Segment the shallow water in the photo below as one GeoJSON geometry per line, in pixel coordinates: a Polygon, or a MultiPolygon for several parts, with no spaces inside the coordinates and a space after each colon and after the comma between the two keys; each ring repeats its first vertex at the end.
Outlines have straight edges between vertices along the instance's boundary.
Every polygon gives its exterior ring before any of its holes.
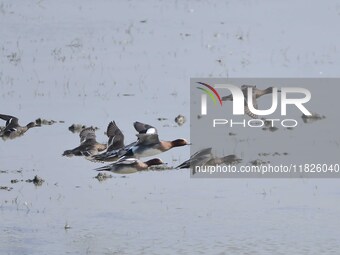
{"type": "MultiPolygon", "coordinates": [[[[339,22],[339,7],[336,1],[287,3],[244,1],[219,3],[194,1],[144,1],[103,1],[96,3],[89,1],[25,1],[0,1],[1,40],[0,55],[0,112],[18,116],[21,124],[25,124],[39,117],[66,122],[32,129],[24,136],[14,140],[0,141],[0,186],[13,187],[11,191],[0,190],[0,254],[190,254],[339,254],[339,181],[332,179],[285,179],[281,180],[241,179],[191,179],[188,170],[149,171],[125,176],[115,175],[110,179],[100,182],[93,178],[97,173],[91,169],[101,165],[78,158],[61,157],[62,152],[77,145],[80,138],[66,129],[74,123],[98,126],[97,136],[99,141],[105,141],[104,132],[109,121],[114,120],[124,132],[127,142],[135,140],[132,123],[137,120],[155,125],[163,139],[189,138],[189,122],[180,127],[173,120],[179,113],[189,118],[189,77],[330,77],[338,75],[339,35],[330,31],[329,27],[339,22]],[[13,179],[23,180],[32,179],[36,174],[46,181],[40,186],[25,182],[11,183],[13,179]],[[299,15],[306,5],[310,6],[303,16],[299,15]],[[160,122],[156,118],[168,118],[160,122]]],[[[176,165],[189,157],[189,147],[171,150],[159,156],[171,166],[176,165]]],[[[333,147],[338,149],[340,138],[336,137],[333,147]]],[[[268,132],[262,135],[276,135],[268,132]]]]}

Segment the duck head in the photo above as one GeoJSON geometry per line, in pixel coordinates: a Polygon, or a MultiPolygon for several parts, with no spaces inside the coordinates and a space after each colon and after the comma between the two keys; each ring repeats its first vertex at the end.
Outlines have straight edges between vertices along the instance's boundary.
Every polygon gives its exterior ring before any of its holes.
{"type": "Polygon", "coordinates": [[[41,125],[35,122],[31,122],[26,125],[27,129],[29,129],[35,127],[40,127],[41,125]]]}
{"type": "Polygon", "coordinates": [[[165,163],[161,160],[162,159],[156,158],[149,160],[144,163],[147,164],[148,166],[157,165],[161,165],[165,163]]]}
{"type": "Polygon", "coordinates": [[[187,140],[183,139],[177,139],[171,142],[172,147],[179,147],[187,145],[191,145],[190,144],[187,140]]]}

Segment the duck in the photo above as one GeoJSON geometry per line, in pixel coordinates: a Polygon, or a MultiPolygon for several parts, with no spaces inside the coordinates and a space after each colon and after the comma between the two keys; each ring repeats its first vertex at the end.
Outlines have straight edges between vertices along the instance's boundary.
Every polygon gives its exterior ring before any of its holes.
{"type": "MultiPolygon", "coordinates": [[[[108,126],[107,131],[106,133],[109,138],[107,149],[98,154],[94,155],[93,155],[91,160],[94,162],[110,162],[118,160],[119,158],[125,154],[127,150],[135,144],[135,142],[125,146],[124,141],[124,136],[122,132],[118,127],[114,121],[111,121],[108,126]],[[116,156],[111,156],[114,155],[116,156]]],[[[144,129],[140,131],[145,133],[148,131],[144,129]]],[[[137,127],[141,129],[143,127],[137,127]]]]}
{"type": "Polygon", "coordinates": [[[156,128],[152,126],[151,125],[136,121],[133,125],[134,125],[135,130],[140,134],[158,134],[158,132],[156,128]]]}
{"type": "Polygon", "coordinates": [[[213,157],[204,163],[204,165],[210,166],[217,165],[232,165],[237,164],[243,161],[241,160],[243,159],[239,159],[236,155],[233,154],[222,157],[213,157]]]}
{"type": "Polygon", "coordinates": [[[241,162],[242,160],[237,157],[237,156],[233,154],[222,157],[214,157],[211,151],[212,149],[210,146],[209,148],[205,148],[201,150],[200,150],[191,156],[190,159],[177,166],[176,169],[180,169],[194,167],[198,165],[204,166],[221,165],[223,164],[228,165],[236,164],[241,162]]]}
{"type": "Polygon", "coordinates": [[[117,150],[124,147],[124,136],[122,132],[118,127],[115,122],[116,121],[111,121],[108,125],[106,134],[108,137],[107,151],[117,150]]]}
{"type": "Polygon", "coordinates": [[[31,128],[35,127],[39,127],[42,125],[40,125],[35,122],[31,122],[29,123],[25,126],[20,126],[18,122],[18,118],[10,115],[0,114],[0,118],[6,121],[6,126],[1,129],[0,133],[0,137],[4,138],[2,139],[8,139],[6,138],[13,139],[23,135],[25,133],[31,128]]]}
{"type": "MultiPolygon", "coordinates": [[[[169,150],[176,147],[182,147],[180,146],[191,145],[184,139],[179,139],[168,141],[159,140],[158,133],[156,128],[148,124],[143,123],[136,121],[134,123],[134,127],[138,133],[136,136],[138,140],[121,149],[115,151],[111,151],[101,158],[102,161],[114,161],[118,159],[123,156],[128,157],[137,158],[148,157],[156,155],[169,150]]],[[[94,157],[98,159],[99,157],[94,157]]]]}
{"type": "MultiPolygon", "coordinates": [[[[262,90],[263,89],[258,89],[256,86],[252,85],[242,85],[241,87],[244,97],[245,113],[252,118],[257,119],[258,117],[259,116],[251,112],[248,106],[248,88],[252,88],[252,97],[253,105],[255,109],[258,109],[257,99],[264,95],[273,93],[273,87],[272,86],[262,90]]],[[[231,93],[230,95],[222,97],[222,101],[233,101],[233,96],[231,93]]],[[[281,92],[279,89],[278,92],[281,92]]]]}
{"type": "Polygon", "coordinates": [[[190,144],[187,140],[183,139],[178,139],[170,141],[166,141],[160,140],[157,134],[148,135],[138,134],[137,136],[138,138],[137,143],[128,150],[126,154],[128,156],[134,156],[139,158],[142,157],[147,157],[156,155],[169,150],[176,147],[181,147],[186,145],[190,145],[190,144]]]}
{"type": "Polygon", "coordinates": [[[136,135],[138,139],[135,144],[126,152],[126,156],[131,156],[139,158],[153,156],[169,150],[176,147],[180,147],[190,145],[188,141],[182,138],[169,141],[160,140],[158,134],[157,129],[153,126],[136,121],[134,124],[135,129],[140,133],[136,135]],[[145,134],[141,130],[146,130],[145,134]]]}
{"type": "Polygon", "coordinates": [[[174,168],[179,169],[189,168],[192,166],[198,165],[202,165],[206,162],[212,159],[213,156],[211,151],[212,149],[210,146],[209,148],[205,148],[198,151],[192,155],[191,154],[190,158],[174,168]]]}
{"type": "Polygon", "coordinates": [[[141,171],[146,170],[151,166],[164,164],[162,160],[158,158],[154,158],[144,162],[136,158],[131,158],[123,157],[111,164],[101,167],[94,169],[97,171],[110,171],[119,174],[128,174],[135,173],[141,171]]]}
{"type": "Polygon", "coordinates": [[[99,152],[104,151],[107,147],[107,145],[105,144],[98,143],[96,140],[95,130],[93,127],[89,127],[82,130],[79,135],[81,144],[77,147],[73,149],[64,151],[65,152],[61,155],[64,156],[70,157],[75,156],[84,156],[89,157],[99,153],[99,152]]]}

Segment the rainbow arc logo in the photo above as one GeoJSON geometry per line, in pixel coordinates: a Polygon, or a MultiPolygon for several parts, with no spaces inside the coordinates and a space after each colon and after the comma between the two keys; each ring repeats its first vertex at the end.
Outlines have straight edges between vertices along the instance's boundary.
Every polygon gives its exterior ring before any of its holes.
{"type": "Polygon", "coordinates": [[[196,88],[201,90],[205,93],[211,98],[215,106],[217,103],[216,97],[222,107],[222,102],[221,98],[219,94],[211,85],[201,82],[197,82],[197,83],[202,85],[206,87],[206,88],[198,87],[196,88]],[[206,89],[207,87],[209,89],[206,89]]]}

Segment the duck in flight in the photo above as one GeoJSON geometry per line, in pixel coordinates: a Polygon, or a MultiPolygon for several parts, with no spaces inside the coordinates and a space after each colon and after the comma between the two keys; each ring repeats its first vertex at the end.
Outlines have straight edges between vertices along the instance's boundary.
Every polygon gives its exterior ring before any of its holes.
{"type": "Polygon", "coordinates": [[[29,123],[25,126],[20,126],[18,122],[18,118],[13,116],[9,115],[0,114],[0,118],[6,121],[6,123],[5,127],[2,128],[0,132],[0,138],[1,136],[4,140],[7,139],[13,139],[23,135],[27,130],[31,128],[40,126],[35,122],[31,122],[29,123]]]}
{"type": "MultiPolygon", "coordinates": [[[[107,132],[109,139],[107,149],[101,153],[92,156],[91,160],[95,162],[112,162],[117,160],[125,154],[132,146],[136,144],[136,142],[130,143],[132,144],[126,145],[124,143],[124,136],[122,132],[115,123],[113,120],[114,126],[113,124],[109,125],[107,132]]],[[[144,133],[148,132],[147,131],[144,126],[144,129],[139,131],[139,132],[144,133]]],[[[150,127],[150,132],[152,132],[150,127]]]]}
{"type": "Polygon", "coordinates": [[[190,144],[184,139],[178,139],[171,141],[164,141],[159,139],[158,133],[156,128],[150,125],[139,122],[135,122],[134,125],[135,130],[138,132],[136,141],[128,145],[123,148],[116,150],[107,151],[106,153],[94,156],[94,160],[105,161],[109,162],[118,160],[122,156],[137,158],[153,156],[158,154],[169,150],[175,147],[185,146],[190,144]]]}
{"type": "Polygon", "coordinates": [[[145,162],[135,158],[129,158],[123,157],[111,164],[95,169],[95,170],[100,171],[109,171],[120,174],[128,174],[135,173],[140,171],[147,170],[150,166],[163,164],[163,162],[161,159],[157,158],[152,159],[145,162]]]}
{"type": "Polygon", "coordinates": [[[79,135],[81,144],[77,147],[73,149],[64,151],[63,156],[69,156],[67,157],[76,156],[85,156],[91,159],[95,155],[106,150],[108,148],[112,149],[124,146],[124,136],[113,120],[108,125],[106,133],[109,139],[107,144],[101,144],[96,141],[95,128],[91,127],[86,128],[81,131],[79,135]]]}
{"type": "Polygon", "coordinates": [[[88,157],[97,154],[102,151],[104,151],[107,147],[107,145],[105,144],[98,143],[96,140],[95,129],[91,127],[89,127],[82,130],[79,135],[80,139],[80,145],[77,147],[73,149],[64,151],[65,152],[61,155],[64,156],[70,157],[75,156],[84,156],[88,157]]]}
{"type": "MultiPolygon", "coordinates": [[[[242,91],[244,96],[244,99],[245,113],[252,118],[257,119],[258,117],[257,115],[251,112],[248,106],[248,88],[252,88],[252,97],[253,105],[255,109],[258,109],[257,99],[264,95],[273,93],[273,87],[269,87],[263,90],[259,89],[255,86],[251,85],[242,85],[241,88],[242,91]]],[[[233,101],[233,96],[231,93],[230,95],[222,97],[222,101],[233,101]]],[[[278,92],[281,92],[279,89],[278,92]]]]}
{"type": "Polygon", "coordinates": [[[176,169],[190,168],[192,167],[199,166],[203,166],[226,165],[231,165],[240,163],[242,160],[237,157],[237,156],[233,154],[222,157],[214,157],[211,151],[212,149],[211,147],[209,148],[205,148],[201,150],[198,151],[191,156],[190,159],[177,166],[176,169]]]}
{"type": "Polygon", "coordinates": [[[201,150],[198,151],[189,157],[191,158],[185,161],[181,164],[176,167],[176,169],[190,168],[192,166],[200,165],[204,165],[205,163],[213,158],[212,151],[211,153],[212,148],[211,147],[209,148],[205,148],[201,150]]]}
{"type": "Polygon", "coordinates": [[[115,122],[116,121],[111,121],[108,125],[106,135],[107,133],[108,138],[107,151],[110,151],[119,149],[124,147],[124,136],[122,132],[118,127],[115,122]]]}
{"type": "Polygon", "coordinates": [[[108,125],[106,133],[108,137],[108,144],[103,144],[96,142],[95,128],[91,127],[86,128],[81,131],[79,135],[80,137],[80,145],[74,149],[65,151],[62,156],[85,156],[92,161],[93,156],[98,154],[107,150],[113,150],[124,147],[124,136],[123,134],[116,124],[115,121],[111,121],[108,125]]]}

